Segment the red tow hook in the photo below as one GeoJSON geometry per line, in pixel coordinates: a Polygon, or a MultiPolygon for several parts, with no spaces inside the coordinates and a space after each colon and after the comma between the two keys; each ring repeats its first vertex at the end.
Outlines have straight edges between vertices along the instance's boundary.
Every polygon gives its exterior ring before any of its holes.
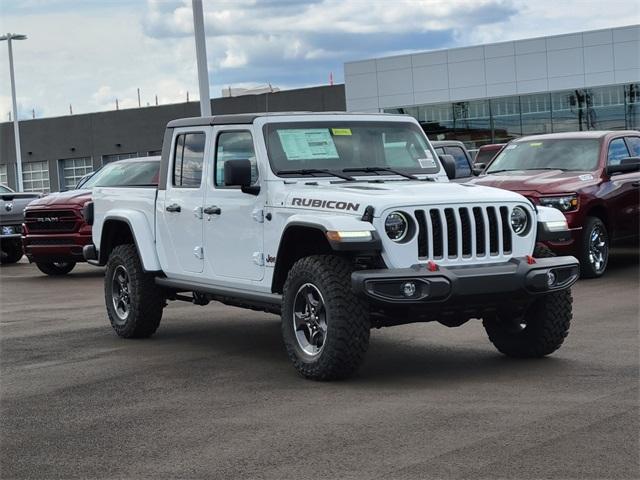
{"type": "Polygon", "coordinates": [[[526,257],[528,265],[532,265],[536,263],[536,261],[534,257],[530,255],[527,255],[526,257]]]}
{"type": "Polygon", "coordinates": [[[427,269],[432,272],[438,271],[439,270],[439,266],[434,262],[432,261],[428,261],[427,264],[427,269]]]}

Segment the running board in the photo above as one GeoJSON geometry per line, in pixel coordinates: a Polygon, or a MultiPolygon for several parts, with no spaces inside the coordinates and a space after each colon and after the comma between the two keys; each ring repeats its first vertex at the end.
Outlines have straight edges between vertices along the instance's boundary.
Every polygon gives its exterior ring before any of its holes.
{"type": "Polygon", "coordinates": [[[280,307],[282,299],[281,294],[266,293],[214,286],[197,282],[186,282],[159,277],[156,277],[155,281],[159,285],[166,288],[170,288],[179,291],[195,291],[209,294],[217,300],[224,299],[230,300],[222,303],[239,303],[243,302],[280,307]]]}

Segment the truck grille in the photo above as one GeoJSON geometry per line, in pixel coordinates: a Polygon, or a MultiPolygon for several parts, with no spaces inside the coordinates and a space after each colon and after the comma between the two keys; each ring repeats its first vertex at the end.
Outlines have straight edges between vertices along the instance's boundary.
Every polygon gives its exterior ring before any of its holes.
{"type": "Polygon", "coordinates": [[[30,233],[61,232],[74,232],[78,227],[80,219],[73,210],[46,210],[42,211],[31,211],[25,212],[25,223],[30,233]]]}
{"type": "Polygon", "coordinates": [[[470,258],[509,255],[512,250],[512,236],[509,220],[509,210],[507,206],[496,207],[492,206],[482,207],[444,207],[415,210],[414,214],[418,225],[418,255],[420,259],[445,259],[470,258]]]}

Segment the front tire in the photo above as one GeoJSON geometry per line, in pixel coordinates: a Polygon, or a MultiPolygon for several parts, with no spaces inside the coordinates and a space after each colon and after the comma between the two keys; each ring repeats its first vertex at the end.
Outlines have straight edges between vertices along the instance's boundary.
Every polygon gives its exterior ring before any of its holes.
{"type": "Polygon", "coordinates": [[[105,277],[105,300],[108,316],[113,329],[122,338],[145,338],[151,336],[159,326],[165,301],[162,291],[156,284],[153,275],[144,271],[137,252],[135,245],[127,244],[115,247],[111,253],[106,266],[105,277]]]}
{"type": "Polygon", "coordinates": [[[609,236],[605,224],[598,217],[588,217],[585,223],[579,251],[580,271],[582,278],[598,278],[604,274],[608,263],[609,251],[609,236]]]}
{"type": "Polygon", "coordinates": [[[282,334],[288,356],[300,374],[309,379],[318,380],[330,380],[347,378],[355,373],[361,364],[368,349],[370,326],[367,304],[353,293],[350,282],[352,266],[345,258],[329,255],[317,255],[303,258],[297,261],[290,270],[285,283],[282,304],[282,334]]]}
{"type": "Polygon", "coordinates": [[[6,241],[1,243],[1,253],[0,262],[3,264],[12,264],[17,262],[21,259],[23,255],[23,251],[21,243],[13,241],[12,242],[6,241]]]}
{"type": "Polygon", "coordinates": [[[71,272],[75,266],[77,262],[36,262],[36,266],[41,272],[46,274],[50,276],[60,276],[65,275],[71,272]]]}
{"type": "Polygon", "coordinates": [[[522,316],[514,317],[507,314],[499,314],[483,319],[483,324],[490,340],[499,352],[511,357],[522,358],[539,358],[550,354],[559,349],[568,334],[572,317],[572,297],[570,289],[547,294],[536,299],[525,311],[522,316]]]}

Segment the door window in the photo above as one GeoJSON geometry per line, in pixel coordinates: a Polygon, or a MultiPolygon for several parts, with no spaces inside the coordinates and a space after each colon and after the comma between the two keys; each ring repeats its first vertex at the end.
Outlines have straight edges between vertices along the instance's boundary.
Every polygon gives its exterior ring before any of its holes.
{"type": "Polygon", "coordinates": [[[626,137],[626,141],[632,157],[640,157],[640,137],[626,137]]]}
{"type": "Polygon", "coordinates": [[[618,138],[611,141],[609,145],[608,152],[608,165],[616,165],[620,164],[622,159],[630,156],[623,138],[618,138]]]}
{"type": "Polygon", "coordinates": [[[252,136],[249,131],[230,131],[228,132],[221,132],[218,136],[216,151],[215,168],[215,185],[219,187],[224,187],[224,163],[228,160],[250,160],[251,164],[252,178],[252,184],[256,182],[258,178],[258,171],[252,136]]]}
{"type": "Polygon", "coordinates": [[[471,174],[471,169],[469,163],[465,154],[461,147],[447,147],[446,149],[447,153],[453,156],[455,160],[456,164],[456,178],[470,176],[471,174]]]}
{"type": "Polygon", "coordinates": [[[173,186],[181,188],[199,188],[201,184],[202,172],[204,159],[205,133],[185,133],[177,136],[175,146],[172,181],[173,186]]]}

